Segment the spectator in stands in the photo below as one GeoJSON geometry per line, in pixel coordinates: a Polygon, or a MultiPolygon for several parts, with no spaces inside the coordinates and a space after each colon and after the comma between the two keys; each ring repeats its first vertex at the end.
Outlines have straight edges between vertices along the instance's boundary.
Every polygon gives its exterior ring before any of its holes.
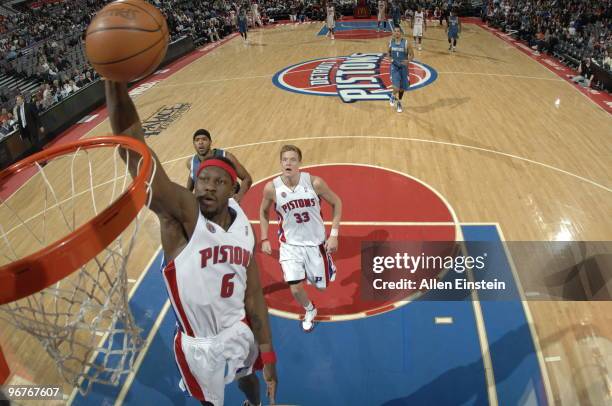
{"type": "Polygon", "coordinates": [[[14,122],[12,114],[8,113],[7,118],[0,121],[0,135],[7,135],[11,133],[11,132],[15,130],[14,126],[14,122]]]}
{"type": "Polygon", "coordinates": [[[545,39],[546,35],[543,31],[542,27],[540,27],[540,28],[536,34],[535,40],[536,46],[536,55],[540,55],[544,50],[548,48],[548,44],[545,39]]]}
{"type": "Polygon", "coordinates": [[[212,43],[213,42],[220,41],[220,38],[216,27],[212,20],[209,20],[207,24],[208,24],[207,33],[208,37],[212,43]]]}
{"type": "Polygon", "coordinates": [[[602,64],[605,70],[612,71],[612,48],[609,48],[605,50],[605,54],[603,60],[602,59],[602,64]]]}
{"type": "Polygon", "coordinates": [[[42,150],[39,136],[43,134],[44,129],[41,125],[36,107],[33,103],[26,103],[24,96],[21,94],[16,97],[16,105],[13,112],[17,124],[23,139],[28,139],[30,142],[35,152],[42,150]]]}
{"type": "Polygon", "coordinates": [[[74,80],[70,80],[69,83],[70,88],[71,86],[71,93],[77,92],[80,88],[81,87],[77,86],[74,80]]]}
{"type": "Polygon", "coordinates": [[[51,107],[51,106],[54,102],[51,87],[49,83],[45,83],[43,86],[42,102],[43,110],[45,110],[51,107]]]}
{"type": "Polygon", "coordinates": [[[69,82],[65,81],[64,81],[61,89],[61,93],[62,99],[66,98],[67,97],[72,93],[73,89],[69,82]]]}
{"type": "Polygon", "coordinates": [[[584,87],[591,87],[593,78],[594,78],[594,73],[590,58],[586,58],[580,63],[579,70],[579,74],[571,79],[584,87]]]}
{"type": "Polygon", "coordinates": [[[94,77],[93,79],[92,72],[89,70],[88,70],[85,72],[84,85],[87,85],[94,82],[94,77]]]}
{"type": "Polygon", "coordinates": [[[8,109],[4,107],[1,109],[0,118],[0,122],[2,122],[2,123],[9,120],[9,114],[7,110],[8,109]]]}
{"type": "Polygon", "coordinates": [[[530,46],[534,46],[539,52],[545,51],[554,54],[571,67],[577,67],[586,56],[603,66],[606,50],[612,46],[612,0],[540,0],[536,1],[520,0],[485,0],[486,18],[487,23],[499,28],[512,35],[518,34],[519,39],[526,41],[530,46]],[[538,31],[533,30],[537,27],[538,31]]]}

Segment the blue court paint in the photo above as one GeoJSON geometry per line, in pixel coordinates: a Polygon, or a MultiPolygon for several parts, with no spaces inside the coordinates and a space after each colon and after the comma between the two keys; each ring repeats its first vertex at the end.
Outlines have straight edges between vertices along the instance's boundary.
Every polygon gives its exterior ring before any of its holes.
{"type": "MultiPolygon", "coordinates": [[[[311,334],[303,334],[297,321],[271,317],[275,348],[280,361],[277,367],[280,381],[277,402],[302,405],[362,405],[391,404],[395,405],[414,404],[415,400],[436,399],[436,404],[458,404],[460,398],[469,400],[473,397],[486,400],[486,387],[471,305],[467,302],[440,303],[434,302],[422,302],[407,306],[397,311],[369,318],[347,322],[319,324],[311,334]],[[434,317],[440,315],[452,316],[455,322],[451,325],[435,326],[434,317]],[[440,381],[450,385],[461,377],[462,387],[440,392],[438,385],[440,381]]],[[[170,405],[175,404],[198,405],[197,401],[183,396],[178,388],[179,378],[172,352],[172,341],[175,323],[172,313],[168,312],[126,397],[125,404],[135,405],[142,404],[170,405]]],[[[245,398],[234,383],[226,387],[226,405],[239,405],[245,398]]],[[[263,382],[260,374],[260,382],[263,391],[263,382]]]]}
{"type": "Polygon", "coordinates": [[[490,263],[485,277],[490,280],[496,276],[510,282],[508,297],[489,298],[485,295],[481,295],[481,307],[488,338],[499,403],[501,405],[518,405],[527,404],[547,405],[544,383],[533,340],[514,277],[510,278],[512,271],[500,237],[495,226],[481,226],[477,227],[463,227],[464,236],[470,255],[481,255],[486,248],[490,263]],[[494,244],[481,244],[476,241],[488,241],[494,244]]]}
{"type": "MultiPolygon", "coordinates": [[[[167,298],[166,288],[159,272],[151,272],[151,270],[159,270],[161,266],[162,254],[160,249],[156,254],[154,259],[142,280],[138,288],[130,300],[130,307],[136,323],[143,331],[140,337],[146,338],[150,331],[167,298]]],[[[121,386],[115,387],[103,385],[94,384],[91,393],[85,398],[79,394],[75,397],[72,405],[78,406],[103,405],[112,404],[121,390],[121,386]]],[[[122,385],[125,380],[125,376],[121,379],[122,385]]]]}
{"type": "MultiPolygon", "coordinates": [[[[377,21],[347,21],[349,22],[336,21],[335,28],[335,32],[357,30],[377,30],[377,21]]],[[[325,36],[329,31],[326,25],[324,24],[320,31],[317,34],[317,36],[325,36]]],[[[391,32],[390,24],[388,21],[385,27],[381,26],[381,32],[391,32]]]]}
{"type": "MultiPolygon", "coordinates": [[[[467,298],[463,301],[448,302],[416,301],[391,312],[364,319],[343,322],[320,323],[310,335],[303,333],[297,321],[271,316],[271,323],[275,347],[279,360],[277,367],[280,383],[276,402],[297,405],[389,405],[488,405],[488,395],[472,303],[467,298]],[[453,317],[453,324],[436,326],[434,317],[453,317]]],[[[545,404],[541,376],[521,303],[507,302],[481,302],[490,346],[500,405],[524,403],[529,400],[535,400],[534,404],[545,404]]],[[[124,405],[154,404],[159,405],[199,405],[197,401],[184,395],[178,388],[179,375],[172,350],[176,316],[168,311],[127,394],[124,405]]],[[[159,271],[159,253],[131,302],[138,325],[144,328],[143,336],[147,335],[159,310],[168,298],[159,271]]],[[[464,237],[470,241],[500,241],[495,226],[463,226],[464,237]]],[[[86,401],[79,396],[74,404],[111,404],[121,389],[97,386],[86,401]]],[[[226,405],[240,405],[244,398],[234,382],[226,387],[226,405]]],[[[500,272],[510,272],[510,267],[499,266],[500,272]]],[[[266,390],[259,373],[262,394],[266,390]]]]}

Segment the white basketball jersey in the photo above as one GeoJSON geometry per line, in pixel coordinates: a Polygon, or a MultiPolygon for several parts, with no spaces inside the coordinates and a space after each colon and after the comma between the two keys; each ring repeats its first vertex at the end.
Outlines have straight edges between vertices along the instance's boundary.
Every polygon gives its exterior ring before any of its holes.
{"type": "Polygon", "coordinates": [[[280,218],[281,223],[279,239],[281,243],[303,246],[318,246],[325,241],[325,229],[321,214],[320,200],[313,187],[310,174],[305,172],[301,172],[299,182],[293,191],[282,180],[281,175],[273,180],[276,196],[276,204],[275,209],[280,218]]]}
{"type": "Polygon", "coordinates": [[[423,26],[424,18],[424,13],[422,12],[415,12],[414,17],[414,25],[417,26],[423,26]]]}
{"type": "Polygon", "coordinates": [[[220,332],[245,318],[244,298],[247,282],[247,267],[251,259],[254,247],[254,237],[251,226],[245,214],[234,199],[230,199],[229,206],[236,216],[228,231],[207,219],[200,212],[193,235],[179,255],[165,267],[163,273],[170,298],[181,327],[186,334],[193,337],[205,337],[216,336],[220,332]]]}

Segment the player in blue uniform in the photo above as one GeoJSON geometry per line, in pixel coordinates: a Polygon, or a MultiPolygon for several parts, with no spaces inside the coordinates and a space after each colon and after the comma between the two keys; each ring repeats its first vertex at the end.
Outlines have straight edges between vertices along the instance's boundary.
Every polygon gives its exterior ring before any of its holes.
{"type": "Polygon", "coordinates": [[[451,14],[449,18],[447,29],[448,34],[449,50],[454,52],[456,48],[458,36],[461,31],[461,24],[459,18],[456,14],[456,12],[451,10],[451,14]]]}
{"type": "Polygon", "coordinates": [[[400,26],[402,13],[401,8],[398,2],[394,1],[391,6],[390,14],[391,14],[392,19],[393,23],[393,27],[400,27],[401,31],[401,26],[400,26]]]}
{"type": "Polygon", "coordinates": [[[201,163],[206,159],[216,157],[223,157],[228,159],[233,163],[236,168],[237,176],[240,179],[239,188],[233,197],[239,203],[252,184],[252,177],[234,155],[224,150],[215,148],[211,149],[212,142],[210,133],[204,129],[198,129],[193,136],[193,143],[196,154],[187,160],[186,165],[190,172],[186,187],[189,190],[193,192],[197,177],[197,171],[201,163]]]}
{"type": "Polygon", "coordinates": [[[247,42],[248,21],[247,18],[246,9],[242,8],[237,18],[239,31],[241,36],[243,37],[245,42],[247,42]]]}
{"type": "Polygon", "coordinates": [[[388,52],[392,62],[390,66],[391,79],[393,88],[393,92],[390,99],[390,104],[392,107],[396,104],[397,113],[402,113],[402,105],[401,101],[404,93],[409,87],[408,70],[408,66],[409,62],[414,56],[413,50],[407,39],[402,38],[402,34],[399,26],[394,26],[393,37],[389,43],[388,52]]]}

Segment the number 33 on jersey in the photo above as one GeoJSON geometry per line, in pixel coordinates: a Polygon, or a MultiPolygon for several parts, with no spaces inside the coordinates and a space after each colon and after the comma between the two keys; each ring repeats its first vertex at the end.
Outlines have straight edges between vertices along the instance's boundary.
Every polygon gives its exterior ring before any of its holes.
{"type": "Polygon", "coordinates": [[[301,172],[298,185],[293,189],[284,184],[280,176],[273,180],[276,196],[276,204],[275,209],[281,221],[279,233],[279,238],[280,242],[292,245],[305,246],[318,246],[325,241],[325,231],[321,213],[320,200],[315,191],[312,182],[310,174],[306,172],[301,172]]]}

